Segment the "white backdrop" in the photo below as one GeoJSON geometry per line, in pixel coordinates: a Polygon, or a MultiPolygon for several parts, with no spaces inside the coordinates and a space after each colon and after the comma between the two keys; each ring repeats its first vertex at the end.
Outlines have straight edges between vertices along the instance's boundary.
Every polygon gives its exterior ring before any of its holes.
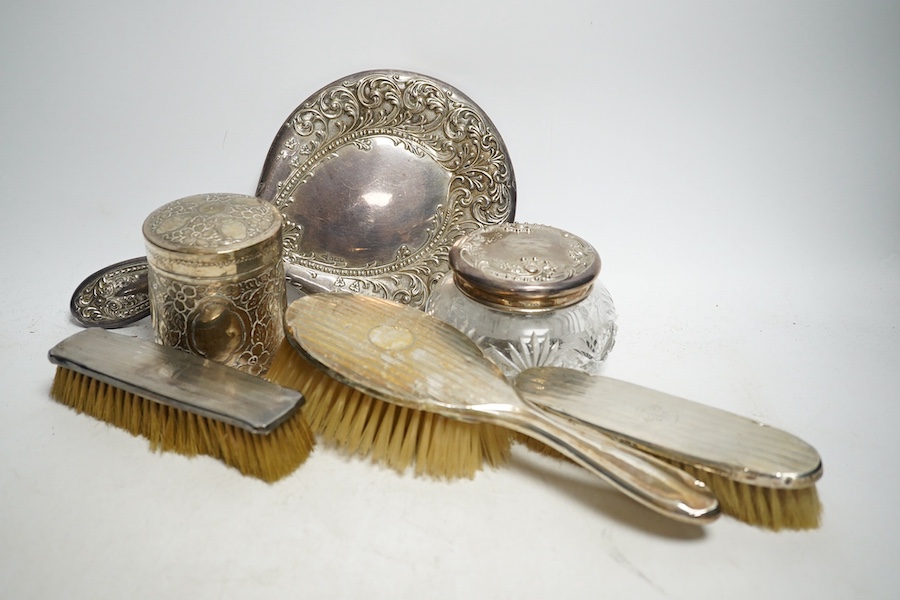
{"type": "Polygon", "coordinates": [[[0,404],[0,594],[4,598],[407,598],[597,598],[888,598],[897,592],[900,527],[896,516],[900,362],[900,4],[888,2],[398,2],[295,2],[7,3],[0,9],[0,187],[4,211],[0,343],[5,385],[0,404]],[[252,193],[271,139],[294,107],[323,85],[357,70],[403,68],[440,78],[466,93],[490,115],[509,148],[518,181],[518,220],[556,225],[590,240],[604,257],[602,278],[618,304],[621,331],[604,373],[714,405],[790,430],[817,446],[824,459],[825,526],[814,532],[772,534],[726,519],[702,530],[666,522],[569,466],[521,452],[509,467],[452,484],[398,475],[322,446],[300,471],[272,487],[242,478],[213,460],[151,455],[144,442],[69,412],[46,398],[52,372],[45,351],[78,328],[66,313],[73,286],[101,266],[143,253],[140,225],[147,213],[170,200],[202,192],[252,193]]]}

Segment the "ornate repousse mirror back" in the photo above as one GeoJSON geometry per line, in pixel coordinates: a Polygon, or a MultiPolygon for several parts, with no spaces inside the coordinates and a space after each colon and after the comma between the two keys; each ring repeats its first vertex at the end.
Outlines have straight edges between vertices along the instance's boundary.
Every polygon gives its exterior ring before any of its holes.
{"type": "Polygon", "coordinates": [[[300,105],[286,121],[273,142],[263,168],[256,195],[274,203],[285,217],[284,256],[288,279],[302,291],[346,291],[382,297],[420,307],[438,280],[449,270],[448,253],[453,241],[480,227],[514,220],[516,199],[515,178],[506,148],[490,119],[465,95],[445,83],[419,74],[392,70],[357,73],[328,85],[300,105]]]}

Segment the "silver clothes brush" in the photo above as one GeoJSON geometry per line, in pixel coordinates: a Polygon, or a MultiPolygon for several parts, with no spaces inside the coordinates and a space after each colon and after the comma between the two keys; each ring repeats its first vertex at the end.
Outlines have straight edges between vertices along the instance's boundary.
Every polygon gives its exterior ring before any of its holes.
{"type": "Polygon", "coordinates": [[[515,387],[524,398],[542,409],[595,429],[683,468],[708,484],[719,500],[724,512],[749,523],[775,529],[809,529],[819,525],[821,508],[815,486],[823,471],[820,455],[810,444],[787,432],[732,413],[633,384],[601,376],[591,376],[575,370],[552,367],[539,367],[521,371],[514,381],[515,387]]]}
{"type": "Polygon", "coordinates": [[[314,438],[300,408],[305,400],[300,393],[270,383],[248,374],[176,349],[98,329],[87,329],[62,341],[49,351],[49,360],[58,366],[51,393],[52,397],[63,404],[147,439],[154,450],[172,451],[189,456],[204,454],[219,459],[243,473],[270,482],[288,475],[307,459],[314,445],[314,438]]]}

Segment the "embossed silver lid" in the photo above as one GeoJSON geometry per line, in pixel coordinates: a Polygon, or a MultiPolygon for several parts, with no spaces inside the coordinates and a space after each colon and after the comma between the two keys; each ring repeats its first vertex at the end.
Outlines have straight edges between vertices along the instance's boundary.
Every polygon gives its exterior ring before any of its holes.
{"type": "Polygon", "coordinates": [[[486,227],[458,240],[450,250],[449,259],[456,285],[467,296],[493,307],[513,311],[543,311],[573,305],[588,296],[600,271],[601,261],[598,253],[588,242],[573,234],[547,225],[511,223],[486,227]]]}
{"type": "Polygon", "coordinates": [[[280,212],[271,204],[255,197],[236,194],[204,194],[186,197],[166,204],[151,213],[143,223],[143,232],[149,262],[153,267],[174,275],[193,277],[220,277],[252,272],[258,268],[268,266],[281,258],[281,240],[282,218],[280,212]]]}

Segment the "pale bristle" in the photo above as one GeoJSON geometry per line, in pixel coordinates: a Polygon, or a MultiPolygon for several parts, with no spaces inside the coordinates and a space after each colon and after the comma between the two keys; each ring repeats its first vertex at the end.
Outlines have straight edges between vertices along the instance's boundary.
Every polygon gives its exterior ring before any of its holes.
{"type": "Polygon", "coordinates": [[[685,464],[661,457],[671,463],[681,468],[706,484],[719,501],[722,512],[748,524],[774,530],[806,530],[819,528],[821,524],[822,507],[815,485],[796,489],[777,489],[744,483],[685,464]]]}
{"type": "Polygon", "coordinates": [[[561,460],[569,460],[566,456],[542,442],[541,442],[523,434],[517,434],[516,441],[524,445],[529,449],[538,453],[561,460]]]}
{"type": "Polygon", "coordinates": [[[175,452],[186,456],[207,455],[220,460],[244,474],[269,482],[275,481],[291,473],[307,459],[314,445],[313,433],[302,412],[298,410],[268,435],[255,434],[234,426],[149,400],[93,378],[58,366],[50,394],[54,399],[80,413],[84,413],[148,440],[153,450],[175,452]]]}
{"type": "Polygon", "coordinates": [[[370,457],[375,461],[402,472],[414,465],[417,474],[441,478],[471,477],[485,465],[497,466],[509,460],[512,432],[494,425],[463,422],[425,411],[407,409],[372,397],[335,380],[301,356],[285,340],[276,355],[266,377],[271,381],[302,392],[306,398],[304,412],[313,430],[348,453],[370,457]]]}
{"type": "MultiPolygon", "coordinates": [[[[785,529],[790,530],[805,530],[818,528],[821,524],[822,508],[816,487],[812,486],[791,490],[777,489],[735,481],[723,475],[715,474],[688,464],[681,463],[661,454],[653,454],[659,458],[684,470],[707,486],[719,502],[722,512],[748,524],[777,531],[785,529]]],[[[545,455],[561,459],[565,458],[562,454],[540,442],[524,436],[520,436],[516,439],[530,449],[545,455]]]]}

